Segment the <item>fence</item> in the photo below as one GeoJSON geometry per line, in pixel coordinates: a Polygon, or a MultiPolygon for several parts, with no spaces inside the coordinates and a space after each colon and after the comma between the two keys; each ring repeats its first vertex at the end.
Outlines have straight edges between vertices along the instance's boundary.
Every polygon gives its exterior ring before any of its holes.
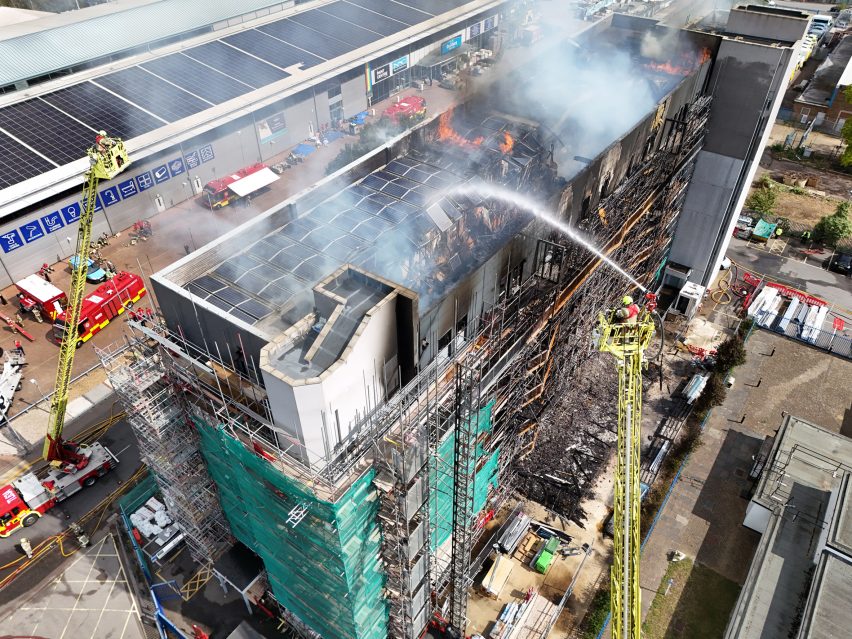
{"type": "Polygon", "coordinates": [[[756,322],[763,328],[786,336],[811,345],[822,350],[847,358],[852,360],[852,339],[845,330],[806,329],[805,325],[792,320],[783,327],[779,326],[781,317],[778,313],[771,313],[764,311],[760,311],[755,315],[756,322]]]}

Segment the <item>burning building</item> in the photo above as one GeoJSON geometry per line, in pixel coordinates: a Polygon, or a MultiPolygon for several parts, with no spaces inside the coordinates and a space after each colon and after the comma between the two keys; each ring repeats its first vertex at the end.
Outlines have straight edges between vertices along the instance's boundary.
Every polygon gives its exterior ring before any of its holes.
{"type": "Polygon", "coordinates": [[[596,312],[625,291],[626,282],[529,210],[528,201],[540,202],[584,234],[649,287],[658,279],[705,134],[711,101],[707,91],[717,39],[702,34],[680,35],[676,56],[667,61],[643,55],[641,43],[646,34],[672,35],[646,21],[617,17],[584,34],[583,47],[563,42],[516,72],[497,79],[454,111],[434,118],[155,275],[152,281],[164,322],[154,327],[134,326],[133,359],[119,352],[102,354],[113,383],[127,405],[142,448],[197,559],[204,562],[236,538],[262,559],[269,588],[287,621],[306,637],[417,637],[435,611],[446,605],[455,626],[464,625],[473,546],[512,486],[515,463],[535,447],[539,419],[558,387],[588,356],[589,335],[596,312]],[[538,98],[553,59],[578,72],[569,85],[538,98]],[[613,69],[603,106],[596,68],[613,69]],[[207,479],[175,486],[180,472],[200,474],[207,479]]]}

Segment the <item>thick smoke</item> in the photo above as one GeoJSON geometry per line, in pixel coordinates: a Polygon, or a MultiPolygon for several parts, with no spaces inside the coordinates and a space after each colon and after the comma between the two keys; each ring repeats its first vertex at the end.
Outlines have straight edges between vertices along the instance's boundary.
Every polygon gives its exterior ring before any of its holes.
{"type": "Polygon", "coordinates": [[[584,160],[575,158],[593,158],[636,124],[654,108],[657,100],[641,63],[631,58],[629,52],[614,46],[585,43],[579,47],[564,43],[551,49],[549,53],[510,78],[496,83],[490,89],[490,101],[495,108],[541,123],[558,138],[561,148],[557,148],[555,158],[563,175],[569,177],[583,166],[584,160]]]}

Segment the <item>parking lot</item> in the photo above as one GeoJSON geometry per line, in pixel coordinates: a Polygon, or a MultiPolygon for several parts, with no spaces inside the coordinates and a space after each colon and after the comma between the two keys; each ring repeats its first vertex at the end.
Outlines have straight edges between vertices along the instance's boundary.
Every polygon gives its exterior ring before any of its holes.
{"type": "Polygon", "coordinates": [[[4,630],[20,636],[50,639],[143,639],[144,635],[140,623],[138,611],[129,590],[125,574],[120,562],[112,534],[107,534],[69,564],[65,570],[47,584],[0,622],[4,630]]]}

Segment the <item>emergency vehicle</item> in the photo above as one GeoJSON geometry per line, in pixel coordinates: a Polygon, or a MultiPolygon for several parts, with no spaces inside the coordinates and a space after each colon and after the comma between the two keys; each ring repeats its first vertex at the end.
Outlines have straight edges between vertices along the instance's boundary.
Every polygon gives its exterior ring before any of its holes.
{"type": "MultiPolygon", "coordinates": [[[[83,299],[80,315],[80,320],[77,330],[77,348],[106,326],[109,322],[139,301],[146,293],[144,282],[141,277],[129,272],[120,272],[115,276],[102,284],[93,292],[83,299]]],[[[54,338],[61,343],[66,328],[64,312],[57,317],[53,327],[54,338]]]]}
{"type": "Polygon", "coordinates": [[[406,116],[414,118],[422,118],[426,113],[426,103],[425,99],[419,96],[408,96],[395,103],[390,106],[383,112],[383,116],[388,118],[397,123],[400,116],[406,116]]]}
{"type": "Polygon", "coordinates": [[[23,311],[30,312],[35,308],[52,320],[62,313],[67,303],[67,296],[64,292],[37,274],[33,274],[15,283],[18,292],[18,300],[23,311]]]}
{"type": "Polygon", "coordinates": [[[220,209],[266,186],[279,179],[277,175],[263,163],[257,163],[248,167],[243,168],[228,176],[210,181],[204,186],[200,198],[201,204],[212,210],[220,209]]]}
{"type": "Polygon", "coordinates": [[[7,537],[18,528],[31,526],[49,510],[62,501],[86,487],[90,487],[102,476],[117,466],[118,460],[108,449],[99,443],[79,447],[75,450],[86,458],[87,462],[83,468],[68,472],[52,467],[42,480],[33,473],[27,473],[16,479],[10,484],[0,487],[0,537],[7,537]]]}

